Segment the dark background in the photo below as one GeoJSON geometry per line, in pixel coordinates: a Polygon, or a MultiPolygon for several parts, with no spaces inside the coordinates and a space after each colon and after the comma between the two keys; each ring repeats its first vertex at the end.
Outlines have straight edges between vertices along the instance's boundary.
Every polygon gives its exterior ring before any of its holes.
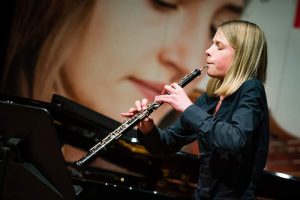
{"type": "Polygon", "coordinates": [[[1,19],[1,23],[2,27],[0,33],[0,63],[0,75],[2,78],[3,71],[3,67],[5,64],[6,51],[9,39],[9,35],[11,27],[13,17],[16,3],[17,0],[5,0],[5,1],[1,3],[1,12],[2,14],[1,19]]]}

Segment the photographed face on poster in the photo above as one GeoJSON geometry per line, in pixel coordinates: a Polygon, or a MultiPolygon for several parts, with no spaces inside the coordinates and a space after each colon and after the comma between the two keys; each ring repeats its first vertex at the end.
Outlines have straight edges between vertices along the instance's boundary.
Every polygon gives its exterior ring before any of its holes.
{"type": "MultiPolygon", "coordinates": [[[[135,0],[125,1],[112,0],[108,1],[95,1],[86,30],[75,42],[69,54],[55,73],[47,72],[48,76],[41,76],[35,73],[35,77],[46,77],[46,79],[36,78],[35,84],[39,86],[34,92],[34,99],[49,100],[54,93],[70,98],[94,110],[119,121],[123,120],[120,113],[128,110],[137,99],[148,98],[151,102],[156,94],[160,94],[163,86],[168,83],[177,82],[185,75],[196,68],[200,68],[206,64],[206,58],[205,51],[211,43],[212,37],[215,33],[217,25],[224,21],[239,18],[244,5],[242,0],[210,0],[204,1],[200,0],[190,1],[166,0],[135,0]]],[[[153,114],[158,122],[170,110],[170,106],[163,106],[153,114]]],[[[188,94],[203,77],[205,73],[190,84],[185,88],[188,94]]]]}

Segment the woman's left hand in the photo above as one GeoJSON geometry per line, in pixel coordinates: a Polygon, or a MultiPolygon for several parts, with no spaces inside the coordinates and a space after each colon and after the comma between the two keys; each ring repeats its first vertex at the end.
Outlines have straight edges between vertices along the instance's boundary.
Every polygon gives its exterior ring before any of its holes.
{"type": "Polygon", "coordinates": [[[176,110],[180,112],[182,112],[188,107],[193,104],[189,98],[183,88],[178,85],[177,83],[174,83],[170,85],[165,85],[161,95],[156,96],[154,100],[154,101],[158,102],[162,102],[167,103],[173,107],[176,110]]]}

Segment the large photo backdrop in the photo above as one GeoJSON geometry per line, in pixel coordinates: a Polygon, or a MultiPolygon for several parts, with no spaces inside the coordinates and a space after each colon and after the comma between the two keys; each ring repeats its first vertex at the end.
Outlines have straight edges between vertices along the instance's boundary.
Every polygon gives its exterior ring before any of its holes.
{"type": "MultiPolygon", "coordinates": [[[[183,1],[155,0],[119,0],[59,1],[53,0],[35,1],[16,0],[7,41],[8,45],[5,54],[5,63],[2,67],[1,92],[5,93],[49,102],[53,94],[59,94],[66,97],[120,122],[124,120],[120,114],[134,105],[134,101],[145,97],[151,100],[160,93],[164,84],[177,82],[185,75],[194,69],[203,67],[206,62],[205,51],[209,46],[218,24],[231,19],[244,19],[252,21],[262,27],[268,40],[269,61],[267,82],[266,86],[271,116],[271,139],[270,152],[266,169],[300,176],[300,113],[298,84],[300,45],[300,0],[283,1],[279,0],[187,0],[183,1]]],[[[184,88],[193,100],[204,92],[208,78],[204,70],[201,76],[184,88]]],[[[162,127],[172,122],[177,116],[168,105],[164,105],[152,115],[162,127]]],[[[65,160],[75,161],[85,153],[67,144],[63,149],[65,160]]],[[[186,152],[198,154],[196,143],[182,148],[186,152]]]]}

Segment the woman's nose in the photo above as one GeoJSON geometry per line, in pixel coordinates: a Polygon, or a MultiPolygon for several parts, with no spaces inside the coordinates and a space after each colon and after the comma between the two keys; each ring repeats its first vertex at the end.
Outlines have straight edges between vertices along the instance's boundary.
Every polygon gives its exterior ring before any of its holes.
{"type": "Polygon", "coordinates": [[[159,53],[159,61],[165,66],[172,66],[173,70],[176,69],[177,74],[186,74],[192,69],[199,65],[204,63],[205,58],[204,53],[205,49],[208,39],[208,29],[203,28],[203,26],[199,26],[200,23],[204,23],[199,16],[192,20],[189,14],[180,17],[180,18],[172,24],[173,30],[169,31],[164,42],[163,47],[160,48],[159,53]]]}
{"type": "Polygon", "coordinates": [[[198,40],[194,38],[189,37],[185,38],[181,36],[181,38],[179,37],[173,37],[171,42],[171,40],[164,44],[166,45],[160,49],[159,54],[159,58],[160,62],[164,64],[166,66],[170,66],[174,68],[172,69],[176,69],[177,73],[184,74],[188,73],[189,71],[200,64],[203,58],[203,52],[204,50],[203,45],[201,42],[197,43],[198,40]]]}
{"type": "Polygon", "coordinates": [[[184,58],[184,53],[183,49],[171,47],[165,47],[160,51],[159,58],[160,62],[164,64],[166,66],[171,67],[180,73],[186,73],[186,66],[183,56],[184,58]]]}
{"type": "Polygon", "coordinates": [[[211,55],[210,50],[210,46],[205,52],[206,55],[209,56],[211,55]]]}

